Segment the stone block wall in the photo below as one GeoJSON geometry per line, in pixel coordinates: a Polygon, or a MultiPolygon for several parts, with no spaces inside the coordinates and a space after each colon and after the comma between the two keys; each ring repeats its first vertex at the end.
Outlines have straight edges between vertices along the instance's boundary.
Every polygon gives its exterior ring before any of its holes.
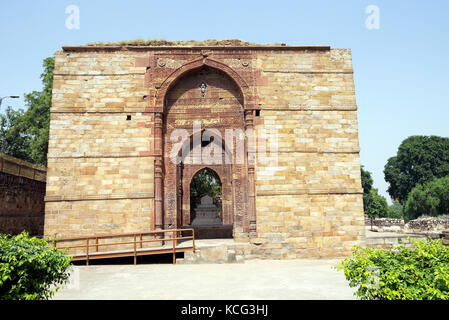
{"type": "Polygon", "coordinates": [[[44,201],[46,181],[46,170],[44,168],[4,154],[0,154],[0,233],[15,235],[25,230],[32,235],[42,235],[44,224],[44,210],[45,206],[44,201]]]}
{"type": "Polygon", "coordinates": [[[350,49],[332,49],[328,51],[265,54],[259,56],[258,64],[261,68],[261,84],[258,89],[262,105],[260,116],[256,123],[256,130],[277,135],[278,156],[275,160],[262,163],[258,162],[256,168],[256,203],[258,239],[254,239],[253,253],[269,257],[276,256],[282,258],[343,256],[350,253],[353,245],[362,243],[365,239],[361,187],[357,116],[350,49]]]}
{"type": "Polygon", "coordinates": [[[148,231],[153,229],[154,168],[153,145],[153,116],[145,111],[146,103],[143,96],[149,93],[144,86],[146,69],[135,67],[135,60],[143,54],[100,53],[90,54],[60,51],[55,54],[55,63],[48,158],[48,179],[46,201],[45,234],[50,236],[56,234],[60,237],[139,231],[148,231]]]}
{"type": "MultiPolygon", "coordinates": [[[[166,132],[187,125],[179,113],[177,122],[167,121],[166,107],[171,88],[190,72],[200,72],[210,67],[226,77],[221,87],[227,88],[226,81],[232,81],[242,95],[242,110],[237,110],[234,123],[243,119],[244,127],[277,137],[276,160],[266,157],[252,166],[245,164],[238,173],[232,171],[233,185],[239,182],[241,190],[232,195],[239,213],[234,212],[234,228],[238,233],[238,239],[252,244],[246,254],[259,257],[281,258],[342,256],[348,254],[354,244],[362,244],[365,238],[359,154],[357,112],[350,50],[321,47],[258,46],[248,47],[85,47],[66,47],[56,53],[50,130],[48,183],[47,187],[45,233],[69,236],[128,231],[147,231],[159,227],[172,227],[184,221],[175,215],[179,207],[176,190],[183,190],[174,170],[171,178],[164,162],[166,132]]],[[[190,91],[182,92],[196,106],[201,99],[199,85],[194,77],[190,91]]],[[[212,112],[206,113],[199,110],[196,114],[211,124],[219,122],[212,112]]],[[[220,97],[225,109],[226,97],[220,97]]]]}

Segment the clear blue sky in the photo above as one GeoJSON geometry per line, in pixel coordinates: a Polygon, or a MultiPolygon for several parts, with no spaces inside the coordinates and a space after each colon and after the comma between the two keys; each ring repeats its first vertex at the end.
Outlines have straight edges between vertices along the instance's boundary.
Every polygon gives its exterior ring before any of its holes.
{"type": "MultiPolygon", "coordinates": [[[[105,1],[93,0],[85,1],[15,0],[0,2],[0,96],[26,93],[41,89],[40,75],[42,71],[42,60],[51,55],[63,45],[79,45],[97,41],[109,41],[160,38],[171,40],[239,39],[262,43],[286,43],[290,45],[329,45],[334,48],[352,48],[359,125],[359,134],[362,164],[373,173],[375,187],[388,198],[383,173],[383,168],[388,158],[395,155],[401,141],[412,134],[449,136],[449,1],[378,0],[360,1],[297,1],[235,1],[231,0],[213,1],[105,1]],[[80,13],[80,30],[70,30],[66,28],[66,7],[71,4],[78,6],[80,13]],[[369,15],[365,11],[368,5],[376,5],[379,9],[379,29],[366,29],[365,21],[369,15]]],[[[9,104],[15,108],[23,107],[23,99],[3,101],[2,110],[9,104]]]]}

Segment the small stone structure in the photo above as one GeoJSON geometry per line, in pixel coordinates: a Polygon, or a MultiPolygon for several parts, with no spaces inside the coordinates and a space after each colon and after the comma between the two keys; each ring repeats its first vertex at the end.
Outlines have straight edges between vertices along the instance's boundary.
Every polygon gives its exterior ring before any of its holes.
{"type": "Polygon", "coordinates": [[[232,232],[233,226],[228,224],[229,225],[224,225],[222,220],[219,216],[219,208],[213,204],[213,199],[207,195],[201,198],[201,202],[195,210],[195,217],[192,221],[191,226],[195,231],[195,237],[199,239],[227,238],[232,238],[232,232]]]}
{"type": "Polygon", "coordinates": [[[218,215],[218,210],[217,206],[213,204],[213,199],[207,195],[201,198],[201,202],[195,209],[195,217],[191,224],[193,227],[204,226],[221,226],[222,222],[218,215]]]}
{"type": "Polygon", "coordinates": [[[32,235],[43,235],[45,203],[44,200],[46,184],[46,168],[0,153],[0,233],[11,234],[17,234],[24,230],[28,231],[32,235]]]}

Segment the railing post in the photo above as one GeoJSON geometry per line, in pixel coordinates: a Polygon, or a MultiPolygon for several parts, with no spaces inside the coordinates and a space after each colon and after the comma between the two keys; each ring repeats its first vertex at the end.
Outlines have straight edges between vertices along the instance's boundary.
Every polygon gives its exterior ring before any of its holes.
{"type": "Polygon", "coordinates": [[[136,234],[134,234],[134,265],[136,265],[136,234]]]}
{"type": "Polygon", "coordinates": [[[89,239],[87,236],[86,241],[86,266],[90,265],[89,264],[89,239]]]}
{"type": "Polygon", "coordinates": [[[173,231],[173,240],[172,238],[173,246],[173,264],[177,263],[176,262],[176,245],[175,240],[176,242],[175,238],[176,240],[176,231],[173,231]]]}
{"type": "Polygon", "coordinates": [[[195,238],[194,229],[191,229],[192,233],[193,248],[193,251],[195,251],[195,238]]]}
{"type": "Polygon", "coordinates": [[[142,233],[140,233],[140,247],[142,250],[142,233]]]}
{"type": "Polygon", "coordinates": [[[96,252],[98,252],[98,237],[96,237],[96,252]]]}

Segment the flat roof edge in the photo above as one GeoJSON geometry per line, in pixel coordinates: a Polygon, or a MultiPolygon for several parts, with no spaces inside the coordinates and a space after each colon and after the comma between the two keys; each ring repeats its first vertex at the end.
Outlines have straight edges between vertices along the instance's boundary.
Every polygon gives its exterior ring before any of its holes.
{"type": "Polygon", "coordinates": [[[67,52],[88,51],[145,51],[168,50],[248,50],[246,51],[255,50],[274,50],[305,51],[330,51],[331,47],[329,45],[323,46],[278,46],[280,45],[272,46],[268,45],[254,46],[101,46],[88,45],[84,46],[62,46],[63,51],[67,52]]]}

